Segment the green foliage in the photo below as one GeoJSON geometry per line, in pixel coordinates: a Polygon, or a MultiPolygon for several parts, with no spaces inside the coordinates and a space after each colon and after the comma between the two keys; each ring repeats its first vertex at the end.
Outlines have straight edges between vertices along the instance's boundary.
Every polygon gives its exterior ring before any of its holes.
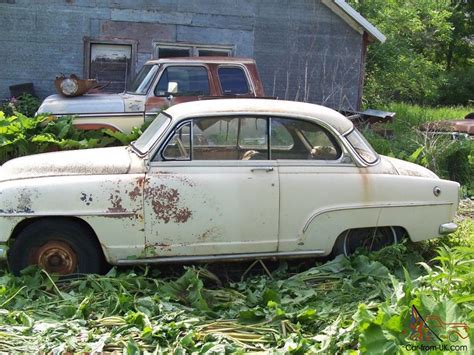
{"type": "Polygon", "coordinates": [[[461,119],[470,112],[474,112],[474,107],[449,107],[431,108],[401,103],[393,103],[382,108],[388,111],[393,111],[397,113],[394,123],[388,124],[383,128],[392,132],[393,137],[389,139],[381,136],[368,127],[362,132],[378,153],[417,163],[428,168],[436,173],[440,177],[457,181],[463,185],[466,193],[470,196],[474,196],[474,141],[462,137],[457,140],[453,140],[448,136],[433,136],[428,133],[419,130],[420,125],[427,122],[439,120],[461,119]]]}
{"type": "Polygon", "coordinates": [[[350,3],[386,35],[387,40],[384,44],[376,43],[369,45],[367,60],[366,79],[364,91],[364,103],[369,106],[375,106],[394,101],[400,101],[423,104],[467,104],[472,98],[472,76],[465,75],[474,71],[474,46],[468,39],[474,31],[473,17],[474,13],[474,3],[454,0],[389,0],[385,1],[373,0],[351,0],[350,3]]]}
{"type": "Polygon", "coordinates": [[[113,132],[109,130],[93,131],[78,130],[72,125],[73,117],[67,116],[58,118],[42,115],[30,118],[18,112],[11,116],[7,116],[0,110],[0,165],[10,159],[26,155],[59,150],[80,149],[124,145],[138,138],[141,133],[141,129],[134,129],[131,134],[127,135],[120,132],[113,132]]]}
{"type": "MultiPolygon", "coordinates": [[[[221,283],[216,275],[203,268],[187,268],[177,279],[160,276],[157,269],[119,271],[113,268],[106,276],[88,275],[78,279],[60,281],[44,272],[31,268],[18,277],[0,270],[0,314],[2,352],[90,352],[115,351],[136,353],[140,351],[171,353],[236,353],[261,351],[296,354],[311,353],[339,353],[355,351],[366,353],[397,352],[404,344],[416,343],[409,339],[411,306],[415,305],[423,315],[433,314],[452,322],[474,322],[472,261],[474,257],[473,241],[463,235],[454,236],[463,240],[464,246],[446,246],[447,239],[431,242],[431,250],[435,250],[434,258],[429,262],[424,261],[422,253],[406,243],[396,245],[371,254],[360,253],[350,258],[340,257],[295,274],[285,262],[270,275],[254,275],[238,282],[221,283]]],[[[466,233],[474,233],[471,225],[466,233]]]]}
{"type": "Polygon", "coordinates": [[[24,94],[16,98],[13,97],[8,100],[0,105],[0,111],[2,111],[8,116],[13,116],[14,112],[18,112],[26,116],[30,117],[34,116],[39,107],[41,102],[38,98],[33,96],[29,94],[24,94]]]}

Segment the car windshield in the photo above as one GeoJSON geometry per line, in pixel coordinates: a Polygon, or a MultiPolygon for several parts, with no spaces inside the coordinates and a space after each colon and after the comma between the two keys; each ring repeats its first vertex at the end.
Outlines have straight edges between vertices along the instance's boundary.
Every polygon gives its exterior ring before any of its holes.
{"type": "Polygon", "coordinates": [[[141,154],[146,154],[151,148],[161,135],[171,121],[170,117],[162,113],[160,113],[136,141],[132,142],[131,146],[141,154]]]}
{"type": "Polygon", "coordinates": [[[133,94],[139,94],[143,95],[146,94],[152,82],[155,75],[158,70],[158,65],[144,65],[135,78],[131,83],[128,88],[127,92],[133,94]]]}
{"type": "Polygon", "coordinates": [[[371,164],[376,162],[378,158],[377,154],[370,145],[360,132],[356,129],[355,129],[346,136],[347,139],[354,149],[358,154],[366,163],[371,164]]]}

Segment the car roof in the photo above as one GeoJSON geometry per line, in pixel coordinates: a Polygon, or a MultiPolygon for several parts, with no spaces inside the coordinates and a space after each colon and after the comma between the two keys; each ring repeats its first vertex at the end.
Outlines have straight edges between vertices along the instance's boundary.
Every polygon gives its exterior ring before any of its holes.
{"type": "Polygon", "coordinates": [[[171,63],[175,64],[184,63],[230,63],[241,64],[239,63],[248,64],[255,64],[255,60],[251,58],[228,57],[224,56],[201,56],[199,57],[176,57],[164,58],[153,60],[149,60],[144,64],[158,64],[171,63]]]}
{"type": "Polygon", "coordinates": [[[174,121],[178,121],[192,117],[215,116],[234,114],[239,115],[254,115],[283,116],[297,118],[313,119],[317,122],[324,122],[332,127],[342,135],[353,129],[353,123],[341,114],[334,110],[323,106],[307,103],[281,100],[267,99],[256,99],[233,98],[231,99],[215,99],[189,102],[175,105],[169,108],[165,111],[174,121]]]}

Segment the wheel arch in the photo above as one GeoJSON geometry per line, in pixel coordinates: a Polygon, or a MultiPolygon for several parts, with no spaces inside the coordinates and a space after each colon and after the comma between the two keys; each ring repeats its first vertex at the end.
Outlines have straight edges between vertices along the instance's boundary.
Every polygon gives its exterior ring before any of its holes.
{"type": "Polygon", "coordinates": [[[70,216],[42,216],[40,217],[26,218],[19,222],[13,229],[9,239],[7,243],[11,246],[14,242],[17,236],[27,227],[35,223],[46,220],[67,222],[74,223],[78,225],[85,230],[95,244],[97,248],[101,251],[104,260],[107,260],[107,257],[104,251],[104,249],[97,235],[94,230],[89,223],[82,219],[78,217],[70,216]]]}
{"type": "Polygon", "coordinates": [[[385,228],[393,228],[396,236],[397,243],[399,243],[405,239],[410,239],[409,235],[406,229],[402,226],[368,226],[370,227],[358,228],[348,228],[338,235],[334,242],[331,253],[330,255],[335,256],[338,254],[340,246],[342,245],[344,237],[345,237],[347,233],[354,229],[362,229],[385,228]]]}

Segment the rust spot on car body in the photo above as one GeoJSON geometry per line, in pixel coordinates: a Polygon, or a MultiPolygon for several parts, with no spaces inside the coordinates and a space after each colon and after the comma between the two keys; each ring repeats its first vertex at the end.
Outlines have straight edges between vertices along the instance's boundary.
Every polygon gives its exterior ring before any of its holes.
{"type": "Polygon", "coordinates": [[[190,187],[194,187],[195,185],[195,183],[188,178],[179,174],[177,174],[170,172],[164,171],[160,171],[156,173],[159,177],[159,178],[166,179],[171,179],[176,180],[180,182],[185,185],[187,185],[190,187]]]}
{"type": "Polygon", "coordinates": [[[112,207],[109,207],[108,210],[109,212],[113,212],[115,213],[120,212],[124,212],[128,211],[122,206],[122,198],[118,195],[110,194],[109,200],[112,204],[112,207]]]}
{"type": "Polygon", "coordinates": [[[186,223],[193,213],[186,207],[179,207],[180,195],[177,189],[170,188],[162,184],[155,188],[149,186],[145,191],[145,193],[151,202],[153,210],[159,219],[166,223],[173,221],[176,223],[186,223]]]}
{"type": "Polygon", "coordinates": [[[142,195],[142,190],[139,186],[135,186],[133,190],[128,193],[129,196],[132,201],[136,201],[136,199],[142,195]]]}
{"type": "Polygon", "coordinates": [[[223,234],[221,229],[217,227],[212,227],[208,229],[204,232],[205,233],[200,234],[197,239],[200,242],[205,242],[207,241],[216,240],[219,236],[223,234]]]}

